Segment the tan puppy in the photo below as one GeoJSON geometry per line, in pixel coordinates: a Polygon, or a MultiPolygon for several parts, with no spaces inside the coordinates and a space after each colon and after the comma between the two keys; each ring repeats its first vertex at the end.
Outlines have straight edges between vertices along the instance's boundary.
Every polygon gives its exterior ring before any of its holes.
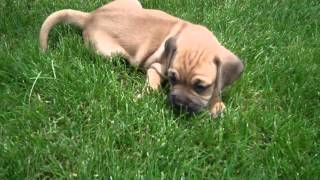
{"type": "Polygon", "coordinates": [[[138,0],[115,0],[90,13],[73,10],[63,10],[55,12],[46,19],[41,28],[40,35],[40,44],[42,49],[46,50],[49,31],[56,23],[65,22],[70,23],[78,26],[83,29],[83,37],[86,44],[90,44],[96,49],[98,53],[108,57],[114,54],[120,54],[127,58],[131,64],[146,70],[148,84],[151,89],[158,89],[163,79],[168,78],[171,88],[169,97],[173,106],[185,109],[190,112],[195,112],[208,105],[211,113],[214,117],[224,110],[225,106],[220,97],[220,93],[225,86],[229,85],[238,79],[243,69],[243,64],[237,56],[221,45],[213,34],[206,27],[194,24],[169,15],[159,10],[143,9],[138,0]]]}

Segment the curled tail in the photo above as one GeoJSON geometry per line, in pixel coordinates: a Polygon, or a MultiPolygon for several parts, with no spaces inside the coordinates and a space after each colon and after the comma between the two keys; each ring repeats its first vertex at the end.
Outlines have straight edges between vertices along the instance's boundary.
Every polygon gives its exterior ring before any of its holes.
{"type": "Polygon", "coordinates": [[[63,10],[57,11],[48,16],[42,25],[40,32],[39,39],[40,43],[40,47],[44,50],[48,49],[47,48],[48,35],[53,26],[61,22],[63,22],[73,24],[81,28],[83,28],[89,16],[89,13],[87,13],[75,10],[67,9],[63,10]]]}

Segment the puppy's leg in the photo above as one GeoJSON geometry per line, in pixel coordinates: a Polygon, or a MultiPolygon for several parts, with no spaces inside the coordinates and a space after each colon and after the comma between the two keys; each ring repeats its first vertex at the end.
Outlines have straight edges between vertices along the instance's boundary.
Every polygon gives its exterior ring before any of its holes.
{"type": "Polygon", "coordinates": [[[128,3],[129,7],[142,8],[142,7],[141,3],[137,0],[122,0],[128,3]]]}
{"type": "Polygon", "coordinates": [[[115,0],[101,7],[102,8],[107,8],[105,7],[111,8],[115,8],[119,7],[124,8],[133,8],[142,9],[142,7],[141,3],[137,0],[115,0]]]}
{"type": "Polygon", "coordinates": [[[148,85],[152,90],[156,90],[160,87],[162,80],[163,82],[164,73],[163,66],[159,63],[153,63],[147,71],[147,79],[148,85]]]}
{"type": "Polygon", "coordinates": [[[84,40],[88,42],[86,42],[87,45],[90,40],[90,42],[96,50],[98,54],[100,54],[106,57],[109,57],[113,55],[114,54],[120,54],[126,57],[128,57],[128,55],[124,49],[112,38],[106,33],[100,30],[94,30],[92,31],[84,32],[84,40]]]}
{"type": "Polygon", "coordinates": [[[215,95],[217,96],[213,96],[210,102],[210,108],[209,106],[210,113],[214,119],[215,118],[219,116],[218,115],[224,112],[226,108],[224,104],[219,95],[215,95]]]}

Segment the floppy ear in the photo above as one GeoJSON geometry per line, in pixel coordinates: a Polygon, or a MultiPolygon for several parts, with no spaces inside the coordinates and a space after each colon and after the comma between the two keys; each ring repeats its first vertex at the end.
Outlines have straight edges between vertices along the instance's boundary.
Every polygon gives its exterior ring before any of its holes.
{"type": "Polygon", "coordinates": [[[232,84],[235,80],[239,79],[239,78],[243,71],[244,67],[243,62],[235,55],[230,51],[224,47],[222,46],[219,54],[219,58],[215,58],[215,60],[214,61],[217,67],[217,73],[218,71],[217,78],[218,84],[216,84],[216,88],[217,87],[219,91],[221,91],[227,86],[232,84]]]}
{"type": "Polygon", "coordinates": [[[165,59],[166,66],[166,70],[170,67],[171,63],[172,60],[175,54],[177,48],[176,45],[176,38],[174,37],[170,37],[172,38],[167,39],[165,43],[165,47],[163,55],[164,61],[165,59]]]}

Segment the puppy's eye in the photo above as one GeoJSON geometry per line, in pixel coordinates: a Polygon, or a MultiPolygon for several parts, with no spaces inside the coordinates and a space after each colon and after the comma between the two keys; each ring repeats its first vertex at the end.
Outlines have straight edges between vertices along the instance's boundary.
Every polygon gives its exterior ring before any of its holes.
{"type": "Polygon", "coordinates": [[[198,84],[194,86],[194,90],[198,93],[199,93],[199,94],[204,92],[208,87],[207,86],[203,86],[203,85],[198,84]]]}

